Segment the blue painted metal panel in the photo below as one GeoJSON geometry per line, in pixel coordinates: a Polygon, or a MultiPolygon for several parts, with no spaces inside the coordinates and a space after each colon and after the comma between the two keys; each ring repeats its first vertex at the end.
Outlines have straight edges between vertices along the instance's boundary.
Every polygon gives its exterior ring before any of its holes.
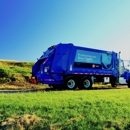
{"type": "Polygon", "coordinates": [[[80,66],[87,68],[93,68],[91,67],[95,68],[106,69],[110,69],[112,66],[112,54],[110,53],[99,52],[89,51],[81,50],[77,49],[75,59],[75,61],[73,62],[77,63],[77,67],[80,63],[80,66]]]}
{"type": "Polygon", "coordinates": [[[58,44],[56,50],[55,49],[55,54],[52,65],[51,70],[52,73],[57,73],[64,74],[66,71],[68,64],[68,62],[70,54],[70,50],[73,45],[71,44],[58,44]]]}

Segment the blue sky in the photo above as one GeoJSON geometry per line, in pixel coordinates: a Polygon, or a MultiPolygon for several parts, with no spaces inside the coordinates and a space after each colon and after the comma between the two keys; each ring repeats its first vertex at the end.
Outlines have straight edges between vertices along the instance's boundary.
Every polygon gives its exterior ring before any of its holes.
{"type": "Polygon", "coordinates": [[[0,0],[0,59],[14,60],[27,61],[36,61],[49,46],[54,45],[60,43],[72,43],[75,45],[106,50],[119,52],[120,51],[122,52],[121,55],[123,59],[130,59],[130,0],[0,0]]]}

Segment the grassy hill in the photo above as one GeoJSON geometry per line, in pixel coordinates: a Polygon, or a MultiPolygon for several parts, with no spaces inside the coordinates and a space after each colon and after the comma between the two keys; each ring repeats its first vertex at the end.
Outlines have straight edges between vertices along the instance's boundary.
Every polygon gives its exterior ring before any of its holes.
{"type": "Polygon", "coordinates": [[[32,62],[26,62],[12,61],[13,60],[8,61],[4,60],[0,60],[0,84],[6,83],[23,82],[29,82],[29,78],[31,75],[31,70],[34,63],[32,62]]]}

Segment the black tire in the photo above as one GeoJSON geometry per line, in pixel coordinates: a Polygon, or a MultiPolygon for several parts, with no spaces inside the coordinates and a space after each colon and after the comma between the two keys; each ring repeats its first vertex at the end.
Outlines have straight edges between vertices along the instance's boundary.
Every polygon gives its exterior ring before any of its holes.
{"type": "Polygon", "coordinates": [[[64,88],[60,85],[55,85],[57,84],[53,85],[52,86],[54,90],[62,90],[64,88]]]}
{"type": "Polygon", "coordinates": [[[84,76],[81,80],[81,89],[91,89],[92,87],[92,82],[91,78],[85,77],[84,76]]]}
{"type": "Polygon", "coordinates": [[[110,80],[111,85],[112,87],[116,87],[116,78],[115,77],[111,77],[110,80]]]}
{"type": "Polygon", "coordinates": [[[74,90],[76,87],[76,82],[74,78],[75,77],[67,77],[65,80],[64,84],[64,88],[70,90],[74,90]]]}
{"type": "Polygon", "coordinates": [[[129,89],[130,87],[130,78],[128,81],[128,85],[127,83],[129,89]]]}
{"type": "Polygon", "coordinates": [[[56,85],[52,85],[53,90],[54,89],[58,89],[58,86],[56,85]]]}

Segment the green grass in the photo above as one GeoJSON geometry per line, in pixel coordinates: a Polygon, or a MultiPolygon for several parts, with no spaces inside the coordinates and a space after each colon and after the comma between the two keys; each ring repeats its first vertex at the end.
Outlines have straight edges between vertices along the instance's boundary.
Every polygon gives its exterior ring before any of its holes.
{"type": "Polygon", "coordinates": [[[10,61],[0,61],[0,83],[7,83],[12,81],[16,81],[27,82],[29,77],[31,76],[31,70],[34,63],[32,62],[26,62],[10,61]]]}
{"type": "MultiPolygon", "coordinates": [[[[129,130],[130,124],[130,90],[128,89],[113,89],[109,90],[93,90],[87,91],[89,90],[83,91],[54,91],[46,92],[28,93],[6,94],[0,94],[0,122],[2,122],[6,120],[6,119],[10,117],[14,118],[17,116],[19,116],[27,114],[33,114],[41,118],[42,120],[34,124],[33,125],[32,129],[44,130],[129,130]]],[[[18,126],[14,127],[17,128],[18,126]]]]}

